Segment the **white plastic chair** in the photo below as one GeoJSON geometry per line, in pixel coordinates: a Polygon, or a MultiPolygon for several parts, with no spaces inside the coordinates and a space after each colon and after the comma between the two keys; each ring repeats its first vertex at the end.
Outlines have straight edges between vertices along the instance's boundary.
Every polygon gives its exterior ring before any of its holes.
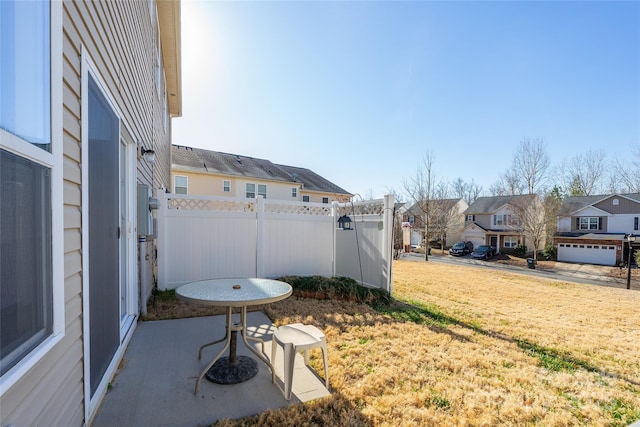
{"type": "Polygon", "coordinates": [[[314,326],[297,323],[280,327],[272,334],[272,341],[271,360],[273,367],[275,364],[277,345],[282,345],[284,352],[284,390],[275,382],[275,369],[272,369],[272,382],[277,385],[283,393],[286,399],[290,401],[293,376],[293,372],[295,357],[297,352],[304,352],[304,357],[305,365],[309,365],[309,350],[315,348],[321,348],[323,356],[325,379],[325,385],[328,390],[329,384],[328,365],[326,339],[324,333],[314,326]]]}

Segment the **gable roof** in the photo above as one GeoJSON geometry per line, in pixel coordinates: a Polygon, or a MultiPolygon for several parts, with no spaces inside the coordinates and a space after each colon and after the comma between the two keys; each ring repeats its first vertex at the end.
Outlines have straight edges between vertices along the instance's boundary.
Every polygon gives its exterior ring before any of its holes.
{"type": "Polygon", "coordinates": [[[564,198],[558,215],[563,216],[569,216],[585,208],[596,204],[604,200],[614,196],[626,197],[628,199],[636,201],[640,203],[640,193],[632,193],[628,194],[611,194],[605,195],[583,196],[573,196],[564,198]]]}
{"type": "Polygon", "coordinates": [[[233,154],[177,145],[172,145],[171,149],[172,155],[172,167],[180,170],[201,173],[208,173],[241,177],[302,184],[305,190],[347,195],[352,196],[347,191],[308,169],[291,166],[275,164],[268,160],[233,154]]]}
{"type": "Polygon", "coordinates": [[[326,192],[351,195],[345,190],[321,176],[310,170],[309,169],[285,165],[275,165],[287,172],[292,179],[296,182],[300,182],[304,184],[304,190],[311,191],[326,192]]]}
{"type": "Polygon", "coordinates": [[[478,197],[463,214],[489,214],[495,212],[505,205],[510,204],[518,204],[531,203],[535,199],[539,197],[535,194],[527,194],[523,195],[494,196],[486,197],[478,197]]]}

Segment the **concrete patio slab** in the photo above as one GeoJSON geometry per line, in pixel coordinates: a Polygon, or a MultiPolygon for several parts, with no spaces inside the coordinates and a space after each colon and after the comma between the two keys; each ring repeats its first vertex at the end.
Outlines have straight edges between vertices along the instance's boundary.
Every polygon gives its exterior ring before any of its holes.
{"type": "MultiPolygon", "coordinates": [[[[276,385],[272,384],[270,370],[264,362],[258,361],[258,374],[248,381],[234,385],[221,385],[210,382],[206,378],[201,381],[198,394],[194,395],[195,380],[208,363],[222,349],[224,342],[205,348],[202,360],[198,360],[198,349],[203,344],[222,337],[225,329],[225,316],[208,317],[168,320],[139,323],[112,383],[91,425],[95,427],[130,426],[186,427],[207,426],[220,419],[242,417],[259,413],[265,410],[285,407],[294,402],[314,400],[328,395],[329,391],[324,387],[324,383],[312,370],[305,366],[302,356],[298,355],[295,364],[292,399],[287,402],[276,385]]],[[[248,335],[265,340],[265,353],[270,356],[273,325],[263,312],[247,313],[248,335]]],[[[277,379],[282,387],[283,358],[282,347],[277,350],[276,371],[277,379]]],[[[255,357],[239,337],[237,348],[237,354],[255,357]]],[[[248,341],[260,352],[261,344],[248,341]]]]}

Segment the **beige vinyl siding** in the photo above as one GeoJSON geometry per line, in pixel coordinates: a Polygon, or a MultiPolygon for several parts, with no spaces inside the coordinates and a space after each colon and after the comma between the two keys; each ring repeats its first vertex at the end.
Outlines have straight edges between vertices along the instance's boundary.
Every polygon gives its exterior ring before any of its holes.
{"type": "MultiPolygon", "coordinates": [[[[62,129],[52,129],[53,133],[62,131],[62,144],[55,148],[63,150],[64,302],[65,336],[36,365],[2,395],[1,425],[81,426],[89,423],[85,416],[83,349],[82,254],[81,216],[82,208],[81,122],[83,118],[81,109],[82,65],[81,54],[84,48],[99,71],[119,109],[123,127],[128,127],[139,145],[156,150],[155,187],[169,185],[170,169],[169,154],[170,122],[165,132],[162,115],[163,110],[155,88],[155,75],[153,59],[154,41],[148,3],[140,1],[116,2],[65,2],[54,7],[62,7],[62,65],[63,82],[53,82],[53,86],[62,84],[62,105],[52,105],[53,114],[62,114],[62,129]]],[[[151,165],[139,160],[137,181],[149,183],[152,177],[151,165]]]]}

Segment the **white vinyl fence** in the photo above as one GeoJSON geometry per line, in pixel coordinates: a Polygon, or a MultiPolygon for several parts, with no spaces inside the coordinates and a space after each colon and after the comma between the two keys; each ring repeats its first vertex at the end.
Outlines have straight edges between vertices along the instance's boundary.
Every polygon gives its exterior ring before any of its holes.
{"type": "Polygon", "coordinates": [[[158,264],[158,288],[162,290],[175,288],[188,282],[213,278],[260,277],[273,278],[289,275],[304,276],[315,275],[330,276],[335,275],[351,277],[366,285],[391,290],[391,257],[393,198],[389,195],[384,201],[390,203],[390,211],[382,200],[367,203],[327,204],[292,202],[278,200],[178,195],[161,193],[159,197],[160,207],[157,212],[158,264]],[[349,214],[355,225],[355,230],[336,230],[338,216],[349,214]]]}

